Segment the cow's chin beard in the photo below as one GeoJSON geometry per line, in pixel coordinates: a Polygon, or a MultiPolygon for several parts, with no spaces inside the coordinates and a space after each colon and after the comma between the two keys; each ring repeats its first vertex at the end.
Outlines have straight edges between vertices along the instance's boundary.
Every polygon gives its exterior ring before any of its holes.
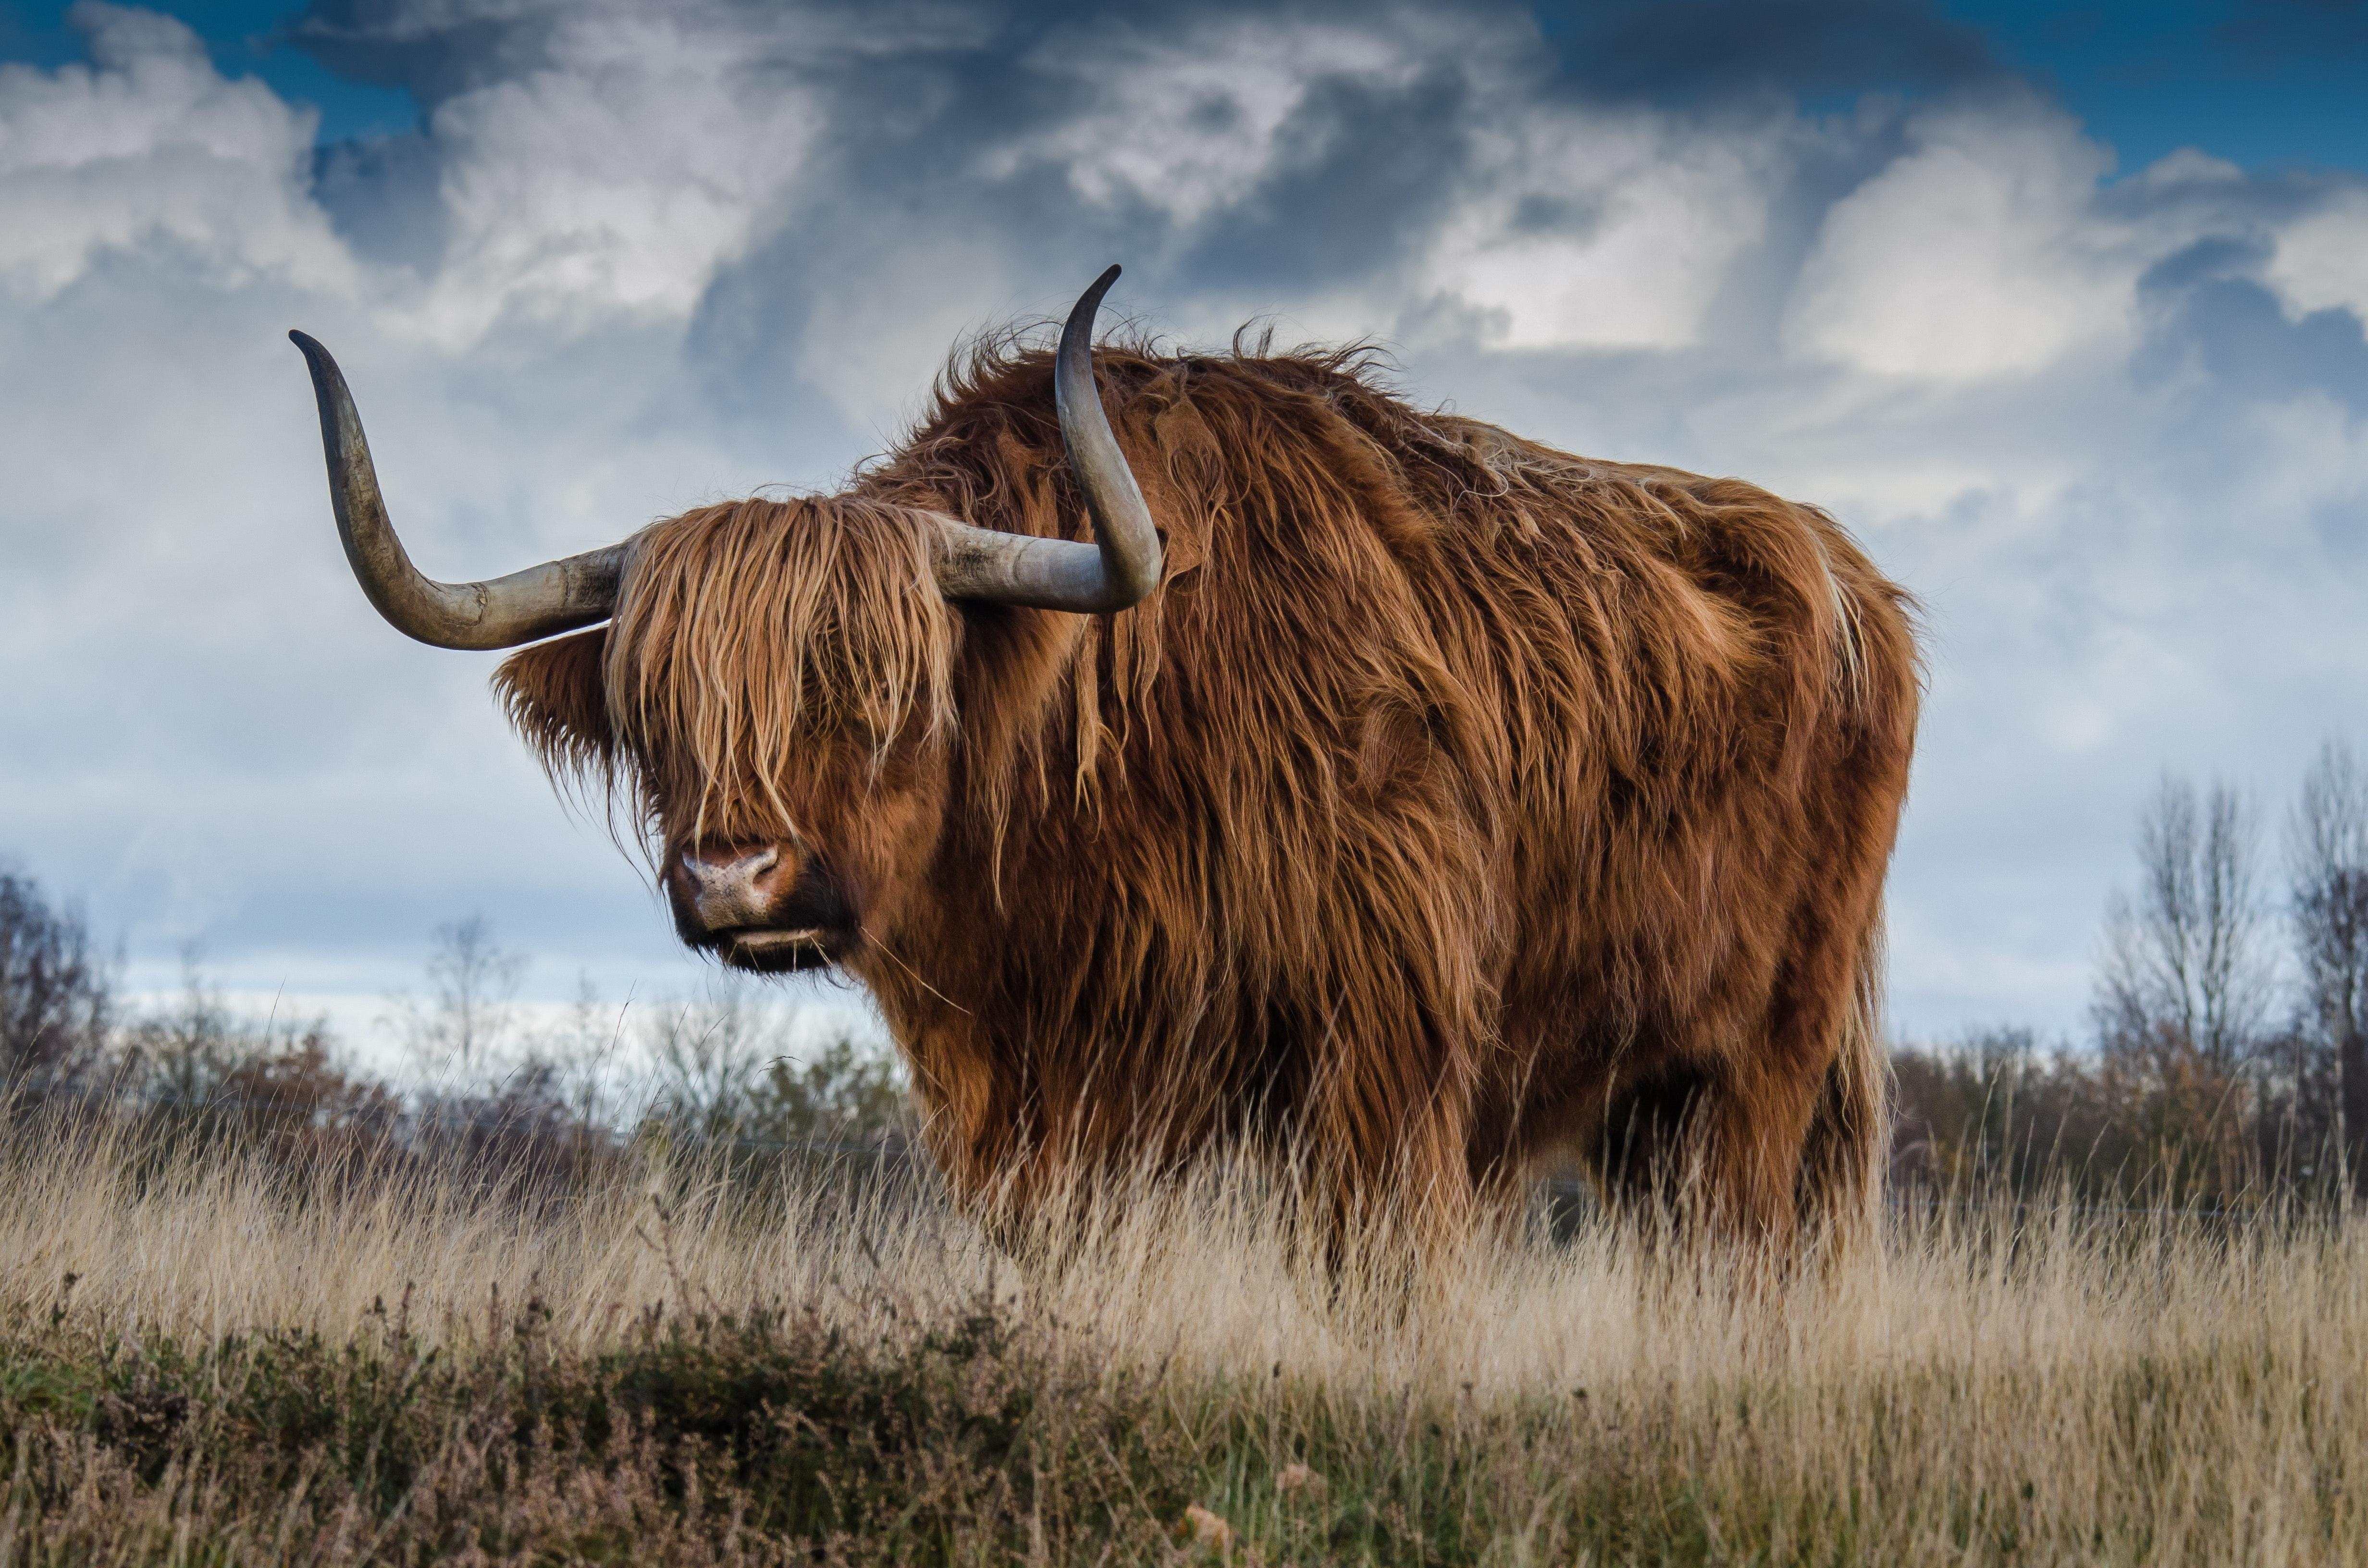
{"type": "Polygon", "coordinates": [[[753,926],[716,933],[707,944],[725,966],[746,972],[776,974],[805,971],[827,968],[840,961],[854,944],[848,934],[826,928],[791,929],[753,926]]]}

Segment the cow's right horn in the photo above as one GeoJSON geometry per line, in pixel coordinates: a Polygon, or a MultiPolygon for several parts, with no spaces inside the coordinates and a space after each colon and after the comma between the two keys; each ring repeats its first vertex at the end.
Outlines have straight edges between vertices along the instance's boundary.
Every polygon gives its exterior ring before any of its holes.
{"type": "Polygon", "coordinates": [[[324,346],[302,332],[289,335],[306,358],[315,389],[334,512],[346,555],[367,597],[386,620],[408,636],[438,647],[488,651],[514,646],[609,619],[634,547],[632,540],[545,563],[495,580],[453,584],[430,580],[414,567],[389,520],[357,410],[338,367],[324,346]]]}
{"type": "Polygon", "coordinates": [[[1162,568],[1162,546],[1153,520],[1101,405],[1091,362],[1092,328],[1100,301],[1121,270],[1112,265],[1078,301],[1064,325],[1054,369],[1056,406],[1069,460],[1094,524],[1095,544],[980,528],[951,517],[939,517],[943,538],[936,572],[939,586],[946,597],[1087,613],[1118,611],[1140,602],[1159,584],[1162,568]]]}

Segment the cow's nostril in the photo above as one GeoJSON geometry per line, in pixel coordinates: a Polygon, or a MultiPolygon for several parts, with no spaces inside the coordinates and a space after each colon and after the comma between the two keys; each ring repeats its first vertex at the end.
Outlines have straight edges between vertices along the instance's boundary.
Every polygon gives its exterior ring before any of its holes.
{"type": "Polygon", "coordinates": [[[693,852],[685,852],[681,863],[693,915],[700,925],[711,930],[758,924],[764,922],[771,897],[762,884],[763,877],[780,863],[780,849],[770,846],[723,861],[710,860],[693,852]]]}
{"type": "Polygon", "coordinates": [[[712,859],[693,852],[687,852],[682,859],[685,869],[694,881],[702,886],[754,879],[779,863],[778,848],[768,848],[727,859],[712,859]]]}

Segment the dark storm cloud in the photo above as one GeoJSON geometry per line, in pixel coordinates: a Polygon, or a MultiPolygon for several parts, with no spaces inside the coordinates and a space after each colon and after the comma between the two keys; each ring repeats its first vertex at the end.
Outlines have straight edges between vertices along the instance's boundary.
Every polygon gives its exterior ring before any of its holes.
{"type": "MultiPolygon", "coordinates": [[[[1137,199],[1102,212],[1083,211],[1063,159],[1022,155],[994,177],[982,174],[983,155],[1073,120],[1104,92],[1092,72],[1070,62],[1189,53],[1195,38],[1274,15],[1263,5],[1196,3],[1144,6],[1113,18],[1103,6],[1084,4],[1017,6],[939,5],[684,7],[677,17],[693,35],[734,29],[734,75],[759,83],[769,79],[825,99],[829,188],[808,188],[819,229],[871,224],[897,210],[939,219],[960,212],[1018,233],[1117,231],[1135,235],[1174,225],[1153,200],[1137,199]]],[[[1410,80],[1378,82],[1351,72],[1311,74],[1304,97],[1277,132],[1274,165],[1254,187],[1236,192],[1174,264],[1199,273],[1298,284],[1317,269],[1337,274],[1343,256],[1377,269],[1396,261],[1403,238],[1463,176],[1473,85],[1452,46],[1410,80]]],[[[290,31],[299,45],[340,74],[411,91],[428,112],[455,97],[557,68],[558,9],[447,7],[427,17],[403,0],[316,0],[290,31]]],[[[418,251],[438,222],[415,198],[437,177],[438,148],[416,136],[324,155],[324,199],[354,242],[385,256],[418,251]]],[[[1432,19],[1425,8],[1340,5],[1293,6],[1293,28],[1338,23],[1386,34],[1395,15],[1432,19]]],[[[1518,6],[1468,6],[1457,32],[1476,41],[1529,27],[1518,6]]],[[[1240,106],[1216,90],[1199,107],[1201,131],[1222,133],[1240,106]]]]}
{"type": "Polygon", "coordinates": [[[444,165],[438,144],[422,133],[413,132],[365,141],[344,141],[319,148],[313,154],[313,192],[344,239],[360,254],[400,266],[428,271],[442,257],[450,222],[438,188],[444,165]]]}
{"type": "Polygon", "coordinates": [[[1212,218],[1201,236],[1172,263],[1176,271],[1213,288],[1245,286],[1290,292],[1393,272],[1406,265],[1407,248],[1435,229],[1440,207],[1467,178],[1470,152],[1465,134],[1473,117],[1472,83],[1452,69],[1433,68],[1402,83],[1381,84],[1342,76],[1311,83],[1305,99],[1279,131],[1273,171],[1212,218]]]}
{"type": "Polygon", "coordinates": [[[1939,89],[1996,74],[2001,69],[1978,30],[1941,16],[1921,0],[1582,0],[1538,6],[1540,20],[1572,77],[1590,92],[1623,98],[1690,102],[1769,87],[1815,97],[1874,87],[1939,89]]]}
{"type": "Polygon", "coordinates": [[[2221,235],[2201,241],[2157,265],[2140,281],[2141,298],[2154,316],[2153,330],[2132,363],[2141,376],[2161,377],[2190,370],[2204,377],[2222,397],[2236,404],[2280,403],[2316,392],[2336,398],[2356,414],[2368,414],[2368,344],[2360,317],[2345,310],[2321,310],[2294,316],[2258,280],[2271,248],[2259,237],[2221,235]]]}
{"type": "MultiPolygon", "coordinates": [[[[1227,288],[1251,299],[1288,300],[1313,285],[1387,277],[1437,230],[1441,210],[1474,192],[1473,129],[1521,101],[1652,98],[1715,116],[1775,86],[1814,94],[1877,83],[1932,89],[1993,75],[1997,66],[1973,31],[1907,0],[1797,0],[1546,7],[1297,5],[1288,26],[1398,38],[1414,68],[1395,73],[1312,65],[1253,177],[1224,191],[1207,209],[1178,213],[1156,187],[1079,191],[1074,149],[1036,144],[1096,108],[1124,62],[1190,58],[1196,48],[1277,17],[1271,6],[1200,2],[1109,10],[1093,5],[687,6],[666,15],[689,38],[730,38],[734,76],[808,94],[824,105],[822,143],[798,186],[798,230],[718,273],[694,343],[736,366],[736,387],[788,392],[765,354],[805,317],[796,267],[859,266],[896,223],[960,250],[973,225],[1048,274],[1122,243],[1133,288],[1227,288]],[[784,269],[752,284],[749,266],[784,269]]],[[[421,7],[398,0],[316,0],[292,35],[326,63],[361,78],[407,87],[426,108],[540,72],[565,72],[560,7],[421,7]]],[[[350,241],[379,258],[417,264],[435,256],[445,220],[431,197],[443,153],[429,138],[414,138],[324,155],[322,198],[350,241]]],[[[1799,197],[1773,204],[1766,243],[1776,262],[1730,280],[1742,329],[1765,340],[1775,316],[1766,307],[1810,242],[1817,212],[1898,153],[1900,117],[1877,113],[1782,171],[1799,197]]],[[[1186,130],[1221,137],[1244,108],[1219,79],[1194,108],[1186,130]]],[[[1576,222],[1597,197],[1532,194],[1520,210],[1532,227],[1576,222]]]]}
{"type": "Polygon", "coordinates": [[[473,16],[455,11],[427,18],[404,0],[315,0],[286,28],[289,40],[336,74],[371,85],[404,88],[426,110],[454,96],[549,62],[548,44],[558,19],[557,7],[506,8],[495,14],[473,16]]]}
{"type": "MultiPolygon", "coordinates": [[[[1170,39],[1197,25],[1272,12],[1250,0],[1178,0],[1132,6],[1118,17],[1096,0],[1018,5],[983,0],[720,0],[666,7],[665,21],[733,39],[737,70],[835,85],[846,100],[866,106],[864,117],[892,129],[920,109],[944,129],[996,135],[1060,111],[1060,101],[1021,68],[1026,58],[1048,40],[1084,32],[1170,39]]],[[[287,29],[291,41],[335,72],[373,84],[404,87],[427,106],[555,63],[554,44],[570,18],[566,4],[445,7],[429,12],[407,0],[312,0],[287,29]]],[[[1371,17],[1374,7],[1319,2],[1293,6],[1295,19],[1371,17]]]]}
{"type": "MultiPolygon", "coordinates": [[[[1199,209],[1180,212],[1157,181],[1080,189],[1076,149],[1056,140],[1063,129],[1099,113],[1126,136],[1125,72],[1162,72],[1275,24],[1269,6],[1178,3],[1112,15],[1096,6],[723,6],[677,7],[653,49],[730,47],[729,76],[757,99],[777,89],[821,105],[817,137],[795,179],[788,221],[712,275],[687,341],[719,417],[836,420],[799,369],[815,312],[888,252],[935,246],[958,271],[979,246],[999,253],[1014,274],[1066,279],[1106,256],[1124,256],[1137,299],[1189,289],[1235,290],[1254,300],[1292,300],[1316,285],[1389,278],[1437,226],[1441,207],[1472,187],[1470,129],[1488,113],[1476,62],[1505,87],[1507,41],[1536,40],[1529,17],[1513,6],[1465,7],[1450,24],[1429,6],[1296,6],[1283,33],[1330,28],[1387,42],[1392,65],[1378,70],[1365,55],[1293,67],[1293,101],[1276,125],[1258,127],[1257,166],[1199,209]]],[[[318,194],[349,244],[378,260],[432,269],[451,222],[438,189],[453,151],[435,115],[447,105],[586,72],[562,23],[598,13],[405,6],[397,0],[317,0],[292,36],[336,69],[412,91],[429,117],[423,134],[330,149],[319,158],[318,194]]],[[[1182,133],[1219,141],[1238,133],[1258,85],[1219,72],[1183,115],[1182,133]]],[[[1550,66],[1543,55],[1515,70],[1536,91],[1550,66]]],[[[1262,65],[1251,45],[1242,76],[1262,65]]]]}

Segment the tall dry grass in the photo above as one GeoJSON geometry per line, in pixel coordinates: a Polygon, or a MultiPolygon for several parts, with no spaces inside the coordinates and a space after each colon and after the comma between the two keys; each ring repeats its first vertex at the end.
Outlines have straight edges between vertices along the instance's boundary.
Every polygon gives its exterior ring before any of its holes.
{"type": "MultiPolygon", "coordinates": [[[[1417,1283],[1387,1269],[1333,1277],[1295,1256],[1281,1212],[1254,1175],[1218,1173],[1102,1203],[1064,1264],[1014,1262],[922,1187],[784,1179],[761,1191],[695,1166],[645,1165],[565,1192],[317,1167],[82,1135],[21,1144],[0,1162],[0,1301],[21,1359],[49,1342],[210,1345],[262,1331],[304,1330],[363,1358],[387,1353],[386,1304],[402,1301],[419,1343],[458,1361],[512,1354],[518,1303],[536,1302],[540,1354],[598,1367],[650,1350],[659,1323],[797,1324],[859,1359],[985,1314],[1015,1348],[996,1386],[1019,1402],[997,1504],[967,1502],[909,1554],[950,1561],[1157,1559],[1199,1528],[1218,1553],[1269,1562],[2368,1562],[2368,1233],[2354,1221],[2297,1214],[2243,1222],[1961,1203],[1895,1217],[1878,1256],[1775,1292],[1671,1244],[1600,1226],[1475,1246],[1417,1283]],[[1065,1522],[1045,1536],[1046,1497],[1065,1522]]],[[[41,1516],[24,1465],[21,1410],[16,1520],[41,1516]]],[[[735,1525],[743,1557],[789,1540],[735,1525]]]]}

